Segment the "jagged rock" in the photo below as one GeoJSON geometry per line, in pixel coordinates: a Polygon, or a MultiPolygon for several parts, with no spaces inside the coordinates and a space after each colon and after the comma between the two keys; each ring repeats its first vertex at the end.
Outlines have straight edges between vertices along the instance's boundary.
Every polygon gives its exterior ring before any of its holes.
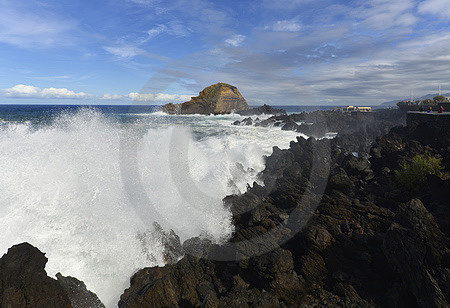
{"type": "Polygon", "coordinates": [[[291,119],[287,121],[286,121],[284,125],[282,126],[282,130],[292,130],[296,131],[298,128],[298,124],[296,122],[291,119]]]}
{"type": "Polygon", "coordinates": [[[23,243],[10,247],[8,251],[0,260],[0,307],[39,307],[43,308],[52,307],[72,307],[69,297],[63,287],[55,280],[47,276],[44,268],[48,260],[43,253],[28,243],[23,243]]]}
{"type": "Polygon", "coordinates": [[[240,125],[251,126],[253,123],[253,121],[251,117],[248,117],[244,119],[240,122],[240,125]]]}
{"type": "Polygon", "coordinates": [[[361,157],[357,158],[352,155],[347,155],[343,162],[344,168],[348,175],[352,176],[357,175],[361,176],[364,180],[368,180],[372,178],[373,176],[373,172],[371,168],[371,165],[369,160],[363,157],[361,157]]]}
{"type": "Polygon", "coordinates": [[[73,308],[87,308],[85,307],[94,308],[105,308],[105,305],[98,299],[97,295],[87,289],[85,283],[73,277],[68,276],[66,277],[61,275],[61,273],[57,273],[56,276],[59,283],[65,290],[69,298],[73,308]]]}
{"type": "Polygon", "coordinates": [[[328,188],[331,189],[336,189],[341,191],[347,194],[349,194],[353,191],[355,186],[353,182],[348,176],[344,169],[340,168],[336,168],[338,169],[333,170],[328,182],[328,188]]]}
{"type": "Polygon", "coordinates": [[[237,88],[231,85],[224,83],[217,83],[202,90],[197,97],[192,97],[190,101],[179,104],[174,104],[170,103],[163,106],[162,110],[170,114],[224,114],[228,113],[248,110],[249,106],[237,88]]]}
{"type": "Polygon", "coordinates": [[[154,256],[147,251],[149,251],[148,247],[155,244],[155,241],[163,246],[163,255],[165,263],[175,263],[182,257],[184,253],[183,248],[181,244],[179,236],[172,230],[168,231],[164,231],[162,227],[156,222],[153,223],[154,230],[150,230],[139,234],[137,236],[147,257],[151,262],[156,260],[154,256]]]}
{"type": "Polygon", "coordinates": [[[274,108],[274,107],[265,104],[262,106],[253,108],[246,110],[238,111],[237,113],[244,116],[251,115],[260,115],[264,114],[269,115],[277,115],[286,114],[286,111],[283,109],[274,108]]]}
{"type": "Polygon", "coordinates": [[[386,235],[383,246],[385,254],[389,261],[398,272],[407,284],[409,291],[414,295],[417,302],[421,307],[447,307],[449,303],[447,302],[446,293],[448,297],[449,286],[448,282],[449,276],[449,271],[443,263],[444,257],[449,253],[445,243],[446,239],[435,222],[432,215],[428,212],[421,201],[417,199],[414,199],[409,202],[400,206],[396,216],[397,223],[393,223],[389,229],[386,235]]]}
{"type": "Polygon", "coordinates": [[[212,244],[210,240],[197,237],[193,237],[185,241],[182,246],[185,253],[186,254],[197,257],[207,257],[208,255],[209,250],[212,244]]]}

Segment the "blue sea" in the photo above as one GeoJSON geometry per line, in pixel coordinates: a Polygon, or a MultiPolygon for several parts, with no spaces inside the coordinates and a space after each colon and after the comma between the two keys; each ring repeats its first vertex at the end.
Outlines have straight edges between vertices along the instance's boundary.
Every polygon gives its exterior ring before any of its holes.
{"type": "MultiPolygon", "coordinates": [[[[235,114],[211,116],[197,115],[168,115],[160,112],[156,106],[114,106],[0,105],[0,218],[2,225],[0,236],[0,254],[6,253],[9,246],[26,241],[44,251],[49,260],[46,269],[49,275],[61,274],[78,277],[109,306],[115,306],[121,293],[129,284],[129,278],[136,270],[148,266],[165,265],[161,234],[155,233],[154,221],[165,230],[174,230],[182,240],[195,236],[202,236],[218,243],[228,240],[233,231],[230,210],[223,205],[222,199],[227,195],[245,192],[247,185],[260,181],[258,174],[266,167],[264,157],[271,154],[273,145],[284,149],[300,134],[292,131],[284,131],[277,127],[234,126],[230,123],[245,118],[235,114]]],[[[332,108],[331,106],[317,107],[291,107],[285,107],[288,113],[332,108]]]]}
{"type": "MultiPolygon", "coordinates": [[[[75,112],[82,108],[91,108],[97,110],[103,114],[109,116],[117,117],[123,119],[123,120],[135,118],[142,114],[148,114],[156,112],[160,110],[162,106],[152,105],[95,105],[91,106],[81,105],[32,105],[0,104],[0,119],[8,121],[32,121],[41,122],[52,118],[55,114],[75,112]]],[[[309,112],[319,110],[328,110],[339,107],[335,106],[276,106],[276,108],[281,108],[286,110],[288,114],[293,113],[309,112]]]]}

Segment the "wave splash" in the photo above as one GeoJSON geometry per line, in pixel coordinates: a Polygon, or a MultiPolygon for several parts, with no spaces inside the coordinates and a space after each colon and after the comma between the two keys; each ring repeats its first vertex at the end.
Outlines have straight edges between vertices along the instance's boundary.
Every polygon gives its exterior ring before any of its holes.
{"type": "Polygon", "coordinates": [[[228,239],[233,230],[230,212],[224,208],[221,200],[226,194],[244,192],[247,184],[257,180],[257,175],[264,167],[263,155],[269,155],[274,144],[285,148],[295,136],[293,132],[275,132],[246,128],[226,134],[196,138],[189,128],[170,125],[156,128],[139,122],[124,124],[115,121],[92,109],[83,109],[74,114],[60,114],[51,124],[37,128],[25,123],[5,123],[0,128],[0,171],[0,217],[2,224],[0,239],[0,253],[5,253],[8,247],[26,240],[43,251],[49,259],[46,269],[51,277],[58,272],[79,278],[108,306],[115,306],[121,293],[128,285],[131,274],[144,266],[164,265],[164,250],[158,237],[146,241],[144,248],[138,235],[153,229],[154,217],[159,217],[161,226],[166,230],[172,229],[184,240],[193,236],[207,236],[217,242],[228,239]],[[188,187],[195,187],[197,194],[191,194],[188,187]],[[137,195],[132,189],[139,189],[137,195]]]}

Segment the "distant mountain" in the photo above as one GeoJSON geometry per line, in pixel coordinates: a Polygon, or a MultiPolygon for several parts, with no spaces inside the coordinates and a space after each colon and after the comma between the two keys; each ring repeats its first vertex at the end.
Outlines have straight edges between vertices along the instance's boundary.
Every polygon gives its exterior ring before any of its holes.
{"type": "MultiPolygon", "coordinates": [[[[379,105],[383,106],[387,106],[385,107],[392,106],[396,106],[397,102],[404,100],[408,100],[410,98],[403,98],[405,99],[401,99],[385,102],[379,105]]],[[[416,100],[432,99],[434,97],[438,95],[439,94],[428,94],[418,98],[413,98],[416,100]]],[[[444,93],[441,95],[448,97],[450,97],[450,93],[444,93]]]]}

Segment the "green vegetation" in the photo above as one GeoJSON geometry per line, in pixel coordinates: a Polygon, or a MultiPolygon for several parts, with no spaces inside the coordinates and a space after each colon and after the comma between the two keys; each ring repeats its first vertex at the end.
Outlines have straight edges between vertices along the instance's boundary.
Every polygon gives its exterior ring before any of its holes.
{"type": "Polygon", "coordinates": [[[397,103],[397,106],[400,108],[408,106],[424,106],[428,107],[431,106],[435,106],[440,102],[445,102],[447,101],[446,97],[442,96],[443,95],[440,95],[436,96],[432,99],[425,99],[421,101],[420,100],[412,101],[401,101],[397,103]]]}
{"type": "Polygon", "coordinates": [[[438,96],[433,97],[433,101],[437,103],[438,102],[444,102],[446,101],[446,97],[442,95],[438,95],[438,96]]]}
{"type": "Polygon", "coordinates": [[[449,173],[443,172],[444,168],[442,163],[442,159],[424,155],[416,155],[410,163],[404,163],[399,170],[396,170],[394,178],[395,182],[402,188],[406,189],[413,192],[418,192],[426,183],[426,176],[430,174],[438,176],[443,179],[449,178],[449,173]]]}
{"type": "Polygon", "coordinates": [[[426,99],[420,102],[422,103],[419,104],[423,105],[428,106],[433,106],[437,105],[436,101],[430,99],[426,99]]]}
{"type": "Polygon", "coordinates": [[[396,105],[399,107],[403,106],[406,104],[404,102],[400,101],[399,103],[398,101],[396,105]]]}

